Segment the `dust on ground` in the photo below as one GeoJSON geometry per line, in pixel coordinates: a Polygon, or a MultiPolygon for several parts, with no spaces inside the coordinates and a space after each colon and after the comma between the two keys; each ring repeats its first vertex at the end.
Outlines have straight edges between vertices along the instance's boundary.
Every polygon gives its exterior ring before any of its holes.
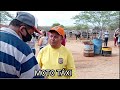
{"type": "Polygon", "coordinates": [[[86,57],[83,55],[84,51],[84,46],[83,42],[82,42],[79,40],[68,40],[67,44],[66,45],[66,46],[72,53],[75,60],[75,64],[78,77],[78,79],[119,79],[119,52],[120,49],[118,47],[114,47],[114,43],[113,41],[109,41],[108,43],[108,47],[111,47],[112,49],[112,55],[110,56],[106,56],[108,57],[100,55],[96,55],[93,57],[86,57]]]}
{"type": "MultiPolygon", "coordinates": [[[[119,59],[120,53],[119,55],[120,48],[114,46],[114,42],[113,41],[109,41],[107,46],[112,48],[112,54],[113,55],[109,56],[96,55],[93,57],[86,57],[83,55],[84,47],[84,43],[79,40],[74,40],[70,39],[72,40],[67,40],[66,47],[72,52],[75,62],[76,69],[77,73],[77,79],[118,79],[120,78],[119,67],[119,61],[120,57],[119,59]]],[[[36,49],[38,54],[38,47],[36,49]]]]}

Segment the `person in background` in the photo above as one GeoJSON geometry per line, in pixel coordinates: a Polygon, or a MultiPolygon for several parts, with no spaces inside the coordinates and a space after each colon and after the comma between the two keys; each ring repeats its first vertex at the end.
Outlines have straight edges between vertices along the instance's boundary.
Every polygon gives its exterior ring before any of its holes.
{"type": "Polygon", "coordinates": [[[77,41],[78,36],[78,32],[76,31],[75,30],[75,35],[77,41]]]}
{"type": "Polygon", "coordinates": [[[98,39],[102,39],[102,30],[100,30],[98,34],[98,39]]]}
{"type": "Polygon", "coordinates": [[[34,33],[33,32],[31,41],[26,42],[30,47],[32,50],[35,56],[36,50],[35,49],[36,37],[34,33]]]}
{"type": "Polygon", "coordinates": [[[49,70],[49,73],[52,71],[52,74],[47,74],[46,77],[46,79],[76,79],[76,70],[74,62],[74,59],[71,52],[65,47],[61,44],[62,41],[65,35],[64,29],[63,28],[59,26],[54,26],[56,27],[52,27],[49,31],[49,44],[39,51],[38,56],[37,54],[37,59],[39,64],[43,71],[44,70],[49,70]],[[65,73],[68,72],[68,74],[65,73]]]}
{"type": "Polygon", "coordinates": [[[36,59],[36,58],[31,49],[26,43],[26,42],[31,40],[32,36],[31,35],[35,32],[37,32],[38,34],[39,30],[37,28],[36,18],[32,15],[30,13],[24,12],[18,12],[16,16],[10,23],[8,27],[6,27],[0,28],[0,78],[21,78],[25,79],[40,78],[44,78],[44,77],[40,75],[36,75],[35,72],[35,71],[39,71],[41,70],[36,59]]]}
{"type": "Polygon", "coordinates": [[[116,29],[114,33],[114,46],[117,46],[118,45],[118,41],[117,43],[118,40],[118,36],[119,34],[118,33],[118,29],[116,29]]]}
{"type": "Polygon", "coordinates": [[[118,36],[118,47],[120,47],[120,33],[118,36]]]}
{"type": "Polygon", "coordinates": [[[39,33],[35,33],[36,39],[38,40],[40,35],[41,35],[41,29],[39,33]]]}
{"type": "Polygon", "coordinates": [[[117,44],[118,42],[118,47],[120,47],[120,28],[118,28],[117,31],[118,35],[118,39],[117,44]]]}
{"type": "Polygon", "coordinates": [[[38,46],[40,46],[40,50],[45,47],[48,43],[48,37],[46,31],[42,31],[42,36],[38,41],[38,46]]]}
{"type": "Polygon", "coordinates": [[[107,47],[108,46],[108,42],[109,34],[108,30],[106,30],[103,35],[104,35],[104,46],[107,47]]]}

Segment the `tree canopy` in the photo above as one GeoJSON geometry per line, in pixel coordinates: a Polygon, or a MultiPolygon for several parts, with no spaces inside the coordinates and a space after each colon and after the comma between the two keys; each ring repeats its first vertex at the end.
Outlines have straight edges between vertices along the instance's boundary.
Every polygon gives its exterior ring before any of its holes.
{"type": "Polygon", "coordinates": [[[14,18],[13,15],[12,16],[9,12],[5,11],[0,11],[0,23],[2,23],[6,24],[7,21],[10,21],[14,18]]]}
{"type": "Polygon", "coordinates": [[[81,26],[81,27],[85,25],[87,25],[89,27],[91,25],[94,27],[98,27],[102,29],[106,27],[106,28],[110,28],[111,25],[112,28],[116,28],[119,27],[119,20],[120,22],[119,14],[120,12],[118,11],[81,11],[83,12],[79,13],[80,14],[75,16],[71,19],[74,19],[76,23],[75,22],[76,26],[81,26]]]}
{"type": "Polygon", "coordinates": [[[56,26],[60,26],[64,28],[64,25],[62,25],[59,23],[55,23],[51,26],[53,27],[56,26]]]}

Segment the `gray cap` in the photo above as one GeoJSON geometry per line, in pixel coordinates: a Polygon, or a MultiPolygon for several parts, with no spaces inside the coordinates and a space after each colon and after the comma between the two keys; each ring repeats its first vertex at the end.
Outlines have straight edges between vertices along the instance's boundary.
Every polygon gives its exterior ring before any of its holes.
{"type": "Polygon", "coordinates": [[[36,19],[32,14],[25,12],[17,12],[17,14],[15,18],[16,19],[28,25],[33,27],[34,28],[36,32],[41,34],[40,30],[37,29],[37,23],[36,19]]]}

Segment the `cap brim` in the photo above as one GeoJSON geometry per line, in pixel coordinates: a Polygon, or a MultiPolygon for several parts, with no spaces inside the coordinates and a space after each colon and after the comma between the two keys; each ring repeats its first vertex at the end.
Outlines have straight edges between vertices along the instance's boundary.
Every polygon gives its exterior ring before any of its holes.
{"type": "Polygon", "coordinates": [[[38,29],[34,27],[33,27],[36,33],[42,34],[39,29],[38,29]]]}
{"type": "Polygon", "coordinates": [[[50,30],[47,32],[51,32],[54,31],[58,33],[58,34],[60,33],[55,30],[50,30]]]}
{"type": "Polygon", "coordinates": [[[58,33],[58,34],[62,36],[58,31],[52,29],[50,30],[49,31],[49,32],[54,31],[58,33]]]}

